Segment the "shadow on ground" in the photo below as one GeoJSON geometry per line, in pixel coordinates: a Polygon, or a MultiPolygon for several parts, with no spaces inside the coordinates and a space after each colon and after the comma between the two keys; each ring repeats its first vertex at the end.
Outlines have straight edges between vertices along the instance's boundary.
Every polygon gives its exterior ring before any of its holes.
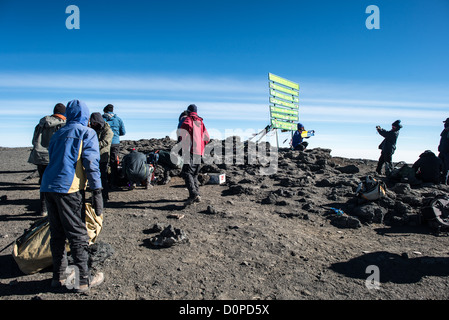
{"type": "Polygon", "coordinates": [[[423,257],[411,258],[406,254],[400,255],[384,251],[379,251],[365,254],[344,262],[336,263],[331,265],[330,269],[350,278],[365,279],[373,272],[366,272],[368,266],[378,266],[380,278],[378,282],[385,283],[390,282],[400,284],[419,282],[424,276],[437,276],[444,277],[449,275],[449,258],[445,257],[431,257],[425,256],[423,257]]]}

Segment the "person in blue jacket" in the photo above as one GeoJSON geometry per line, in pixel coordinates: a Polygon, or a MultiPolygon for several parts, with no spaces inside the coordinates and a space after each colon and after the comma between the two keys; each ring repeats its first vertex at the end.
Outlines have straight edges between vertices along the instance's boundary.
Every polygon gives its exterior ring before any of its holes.
{"type": "Polygon", "coordinates": [[[92,193],[93,207],[97,215],[101,216],[103,209],[102,188],[99,164],[100,156],[98,139],[95,131],[87,126],[90,114],[86,105],[78,100],[72,100],[66,105],[66,125],[53,134],[48,148],[49,158],[49,163],[42,178],[40,190],[45,193],[47,205],[51,239],[50,244],[53,262],[53,277],[51,285],[55,287],[63,286],[67,277],[65,273],[68,265],[66,248],[66,238],[69,242],[70,249],[74,264],[79,269],[79,287],[74,289],[79,292],[86,292],[91,287],[101,284],[105,278],[102,272],[92,276],[88,266],[88,250],[89,238],[87,232],[85,217],[85,190],[88,183],[92,193]]]}
{"type": "Polygon", "coordinates": [[[117,159],[119,155],[120,151],[120,136],[125,136],[126,132],[123,120],[114,113],[114,106],[111,104],[109,104],[103,108],[104,113],[103,116],[104,120],[108,123],[112,130],[114,134],[111,146],[110,153],[110,161],[111,173],[109,181],[110,185],[117,185],[118,173],[118,166],[117,159]]]}
{"type": "Polygon", "coordinates": [[[303,131],[305,131],[303,124],[299,123],[297,125],[297,131],[294,132],[291,143],[294,150],[304,151],[307,147],[308,146],[308,142],[304,141],[304,139],[301,135],[303,131]]]}

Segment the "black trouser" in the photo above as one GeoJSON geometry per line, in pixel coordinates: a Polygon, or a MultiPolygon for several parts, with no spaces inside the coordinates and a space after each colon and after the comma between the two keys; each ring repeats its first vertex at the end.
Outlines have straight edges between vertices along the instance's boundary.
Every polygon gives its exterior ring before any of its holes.
{"type": "Polygon", "coordinates": [[[67,253],[65,249],[66,239],[69,241],[71,255],[73,258],[74,265],[79,269],[79,284],[84,285],[89,283],[88,253],[87,249],[89,241],[85,219],[84,195],[82,191],[66,194],[53,192],[45,194],[47,203],[49,223],[50,223],[50,245],[53,261],[53,279],[60,280],[68,265],[67,257],[67,253]]]}
{"type": "MultiPolygon", "coordinates": [[[[41,214],[45,212],[47,212],[47,208],[45,200],[45,196],[43,192],[40,192],[40,212],[41,214]]],[[[42,178],[47,165],[37,165],[37,168],[39,176],[39,185],[41,185],[42,178]]]]}
{"type": "Polygon", "coordinates": [[[112,185],[117,185],[118,181],[118,168],[117,159],[119,155],[120,149],[120,144],[113,144],[111,145],[110,154],[110,160],[111,174],[109,178],[109,183],[112,185]]]}
{"type": "Polygon", "coordinates": [[[102,190],[103,202],[105,203],[109,200],[109,196],[108,173],[108,167],[109,163],[107,162],[100,162],[100,166],[99,164],[100,169],[102,186],[102,190]]]}
{"type": "Polygon", "coordinates": [[[386,175],[389,175],[391,172],[393,168],[392,159],[392,154],[389,153],[385,153],[382,151],[379,159],[376,171],[377,173],[381,174],[382,167],[385,163],[385,171],[386,175]]]}
{"type": "Polygon", "coordinates": [[[184,178],[186,185],[187,188],[189,192],[189,198],[193,198],[199,195],[199,186],[198,175],[200,170],[201,164],[199,161],[190,161],[190,163],[184,164],[182,170],[182,175],[184,178]]]}
{"type": "Polygon", "coordinates": [[[447,184],[448,182],[449,161],[449,154],[438,153],[440,154],[438,156],[442,161],[443,166],[442,171],[442,183],[443,183],[447,184]]]}
{"type": "Polygon", "coordinates": [[[307,147],[308,146],[308,142],[302,141],[304,142],[299,143],[295,148],[294,146],[294,150],[304,151],[307,147]]]}

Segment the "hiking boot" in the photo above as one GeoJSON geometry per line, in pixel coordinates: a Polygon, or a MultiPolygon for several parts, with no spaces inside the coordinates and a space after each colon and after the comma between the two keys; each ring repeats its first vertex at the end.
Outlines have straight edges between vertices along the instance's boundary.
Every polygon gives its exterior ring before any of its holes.
{"type": "Polygon", "coordinates": [[[68,269],[66,269],[66,270],[62,276],[60,276],[61,278],[60,280],[52,279],[51,283],[51,287],[54,288],[60,288],[66,285],[66,283],[68,283],[72,282],[74,277],[75,277],[75,269],[71,269],[71,273],[69,274],[67,273],[68,269]]]}
{"type": "Polygon", "coordinates": [[[59,280],[53,279],[52,279],[51,283],[51,287],[54,288],[60,288],[64,286],[66,282],[66,279],[59,280]]]}
{"type": "Polygon", "coordinates": [[[185,201],[184,205],[187,206],[191,205],[193,202],[193,198],[188,198],[187,201],[185,201]]]}
{"type": "Polygon", "coordinates": [[[90,282],[89,284],[81,285],[73,290],[77,293],[85,293],[89,291],[91,289],[89,288],[95,287],[101,285],[104,281],[104,274],[101,272],[100,272],[95,275],[96,276],[91,277],[90,282]]]}
{"type": "Polygon", "coordinates": [[[195,196],[191,198],[190,198],[185,202],[185,206],[186,206],[190,205],[194,203],[201,202],[201,198],[198,194],[197,196],[195,196]]]}

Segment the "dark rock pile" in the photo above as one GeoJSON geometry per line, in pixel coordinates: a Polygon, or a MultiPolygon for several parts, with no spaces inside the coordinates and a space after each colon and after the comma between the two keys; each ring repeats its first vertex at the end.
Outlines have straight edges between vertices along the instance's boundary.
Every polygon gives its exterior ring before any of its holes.
{"type": "MultiPolygon", "coordinates": [[[[449,190],[447,186],[409,180],[403,181],[382,176],[376,177],[385,182],[387,188],[385,196],[375,201],[363,201],[355,195],[362,178],[368,175],[375,176],[376,161],[369,160],[332,157],[330,149],[317,148],[304,151],[294,151],[287,148],[280,148],[274,162],[273,157],[275,150],[267,143],[259,144],[249,141],[242,142],[239,137],[230,137],[223,141],[213,140],[208,146],[207,152],[210,156],[207,163],[202,165],[200,183],[207,184],[207,173],[224,173],[227,179],[221,196],[238,195],[243,196],[254,202],[273,207],[273,211],[282,209],[280,215],[287,218],[306,218],[313,214],[328,217],[333,225],[343,228],[359,228],[366,224],[376,223],[392,225],[416,225],[420,223],[420,211],[427,200],[440,195],[447,195],[449,190]],[[332,207],[341,210],[344,214],[336,215],[332,207]],[[256,162],[250,151],[257,151],[256,162]],[[221,154],[215,151],[221,149],[221,154]]],[[[138,151],[146,153],[162,150],[171,150],[177,142],[167,137],[162,139],[154,139],[134,141],[122,141],[122,157],[134,148],[138,151]]],[[[155,170],[159,183],[167,183],[171,177],[180,175],[181,170],[158,164],[155,170]]]]}

